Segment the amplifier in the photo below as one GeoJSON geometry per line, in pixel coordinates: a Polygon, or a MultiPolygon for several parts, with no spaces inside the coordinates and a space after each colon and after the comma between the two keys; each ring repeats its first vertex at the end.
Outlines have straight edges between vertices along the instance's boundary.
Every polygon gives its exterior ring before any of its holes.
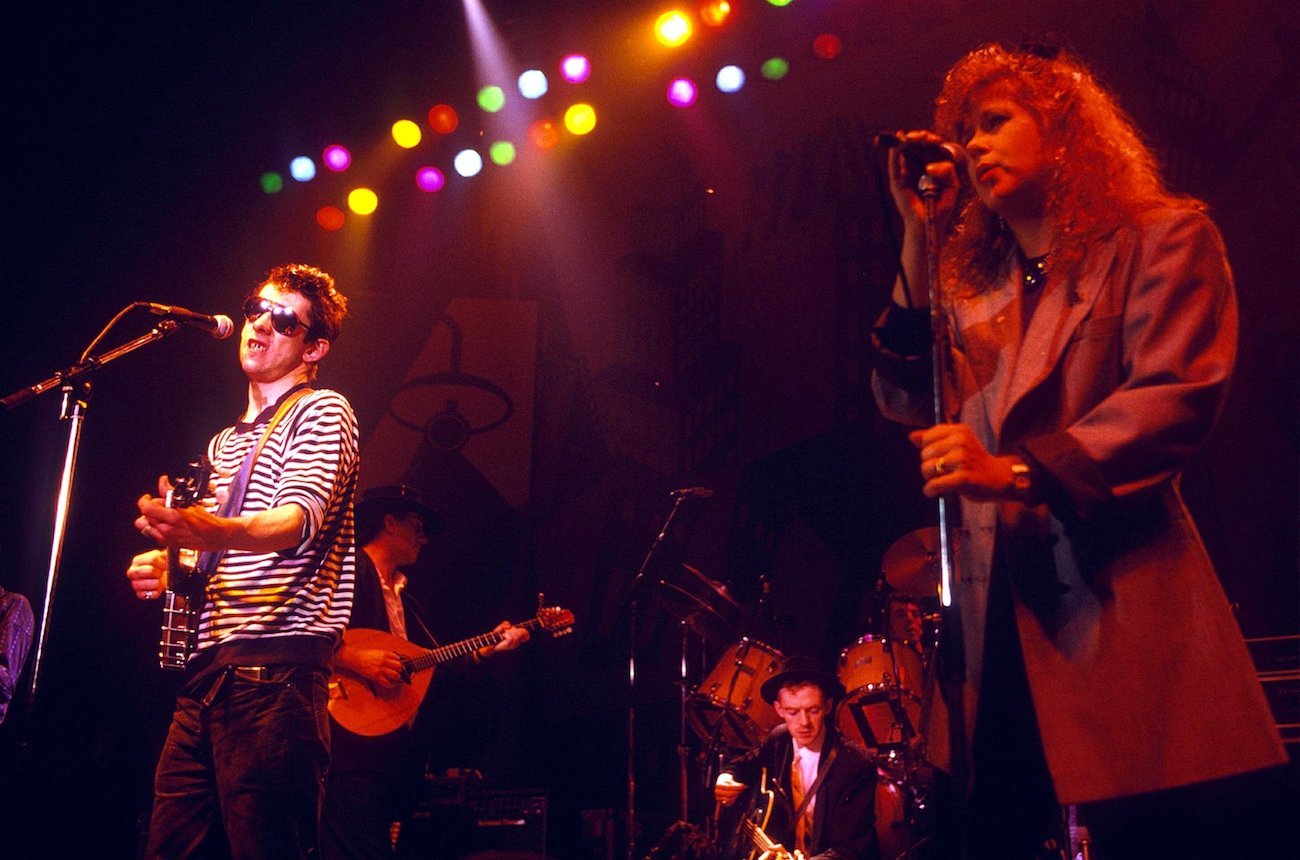
{"type": "Polygon", "coordinates": [[[445,797],[421,802],[401,828],[397,848],[397,857],[424,860],[483,860],[497,857],[544,859],[546,855],[547,794],[534,788],[496,791],[473,790],[459,803],[449,803],[445,797]]]}

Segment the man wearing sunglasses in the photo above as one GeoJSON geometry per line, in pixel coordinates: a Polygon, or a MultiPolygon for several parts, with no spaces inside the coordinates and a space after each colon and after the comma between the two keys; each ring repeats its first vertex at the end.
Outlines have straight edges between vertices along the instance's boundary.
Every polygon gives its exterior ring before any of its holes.
{"type": "MultiPolygon", "coordinates": [[[[292,264],[274,268],[245,304],[238,359],[248,381],[248,406],[235,424],[219,432],[209,444],[216,507],[167,507],[159,497],[141,496],[135,528],[164,548],[183,547],[202,551],[199,566],[210,575],[201,596],[196,641],[156,773],[155,796],[146,857],[188,857],[215,850],[238,857],[305,857],[316,849],[318,815],[329,753],[327,682],[333,654],[351,610],[354,570],[352,502],[358,473],[358,426],[348,401],[336,391],[311,388],[318,367],[338,335],[347,305],[328,274],[308,265],[292,264]]],[[[167,589],[167,550],[159,548],[134,556],[127,575],[138,598],[151,600],[167,589]]]]}

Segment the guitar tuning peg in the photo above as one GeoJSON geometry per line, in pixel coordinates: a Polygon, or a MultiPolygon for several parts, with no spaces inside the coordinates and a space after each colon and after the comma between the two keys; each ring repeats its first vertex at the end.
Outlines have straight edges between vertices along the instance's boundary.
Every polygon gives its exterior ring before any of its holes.
{"type": "Polygon", "coordinates": [[[539,591],[537,594],[537,605],[539,613],[543,609],[544,605],[544,593],[539,591]]]}

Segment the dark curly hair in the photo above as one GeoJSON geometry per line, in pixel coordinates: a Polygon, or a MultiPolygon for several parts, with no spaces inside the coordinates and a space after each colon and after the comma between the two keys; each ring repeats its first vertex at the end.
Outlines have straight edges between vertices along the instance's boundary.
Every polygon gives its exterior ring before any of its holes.
{"type": "MultiPolygon", "coordinates": [[[[1034,117],[1056,165],[1045,210],[1057,227],[1057,237],[1048,265],[1054,271],[1075,274],[1090,244],[1123,224],[1133,222],[1144,211],[1156,208],[1204,209],[1200,200],[1169,192],[1159,174],[1157,159],[1114,97],[1082,62],[1068,53],[1027,48],[1015,50],[991,43],[969,53],[951,66],[936,102],[935,129],[942,137],[964,144],[972,137],[971,116],[978,99],[994,94],[1012,99],[1034,117]]],[[[979,292],[994,286],[1005,273],[1016,240],[1005,222],[989,209],[964,185],[960,214],[944,249],[943,278],[946,289],[979,292]]]]}
{"type": "Polygon", "coordinates": [[[298,263],[289,263],[270,269],[261,285],[271,284],[281,291],[295,292],[307,299],[310,305],[312,318],[307,331],[307,338],[321,338],[333,342],[340,334],[343,320],[347,314],[347,301],[345,296],[337,290],[333,279],[329,274],[314,266],[298,263]]]}

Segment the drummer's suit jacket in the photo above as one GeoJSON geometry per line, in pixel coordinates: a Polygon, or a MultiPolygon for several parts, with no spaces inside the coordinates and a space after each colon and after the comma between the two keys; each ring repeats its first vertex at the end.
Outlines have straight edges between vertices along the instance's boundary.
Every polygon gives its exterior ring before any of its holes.
{"type": "MultiPolygon", "coordinates": [[[[990,453],[1020,453],[1032,466],[1046,505],[962,501],[954,596],[960,611],[968,677],[961,693],[967,751],[973,736],[990,573],[996,550],[1010,573],[1017,626],[1046,757],[1061,803],[1075,803],[1173,787],[1285,762],[1286,756],[1242,637],[1179,491],[1178,475],[1209,433],[1223,401],[1236,353],[1238,311],[1220,233],[1203,213],[1160,208],[1093,246],[1079,275],[1067,283],[1048,283],[1028,326],[1022,330],[1021,295],[1013,265],[1000,287],[953,301],[947,316],[952,337],[952,405],[990,453]]],[[[877,339],[880,354],[872,382],[885,417],[920,426],[931,424],[927,357],[892,355],[877,339]]],[[[939,765],[945,752],[936,726],[929,746],[939,765]]]]}
{"type": "MultiPolygon", "coordinates": [[[[875,794],[877,775],[875,766],[858,746],[839,737],[827,720],[827,736],[819,762],[819,773],[826,772],[817,790],[808,856],[820,860],[879,860],[875,826],[875,794]],[[830,754],[832,748],[837,750],[832,762],[830,754]]],[[[784,724],[772,729],[757,748],[722,769],[753,790],[759,787],[763,768],[777,787],[770,836],[792,851],[794,847],[792,792],[790,774],[793,757],[793,742],[784,724]]]]}

